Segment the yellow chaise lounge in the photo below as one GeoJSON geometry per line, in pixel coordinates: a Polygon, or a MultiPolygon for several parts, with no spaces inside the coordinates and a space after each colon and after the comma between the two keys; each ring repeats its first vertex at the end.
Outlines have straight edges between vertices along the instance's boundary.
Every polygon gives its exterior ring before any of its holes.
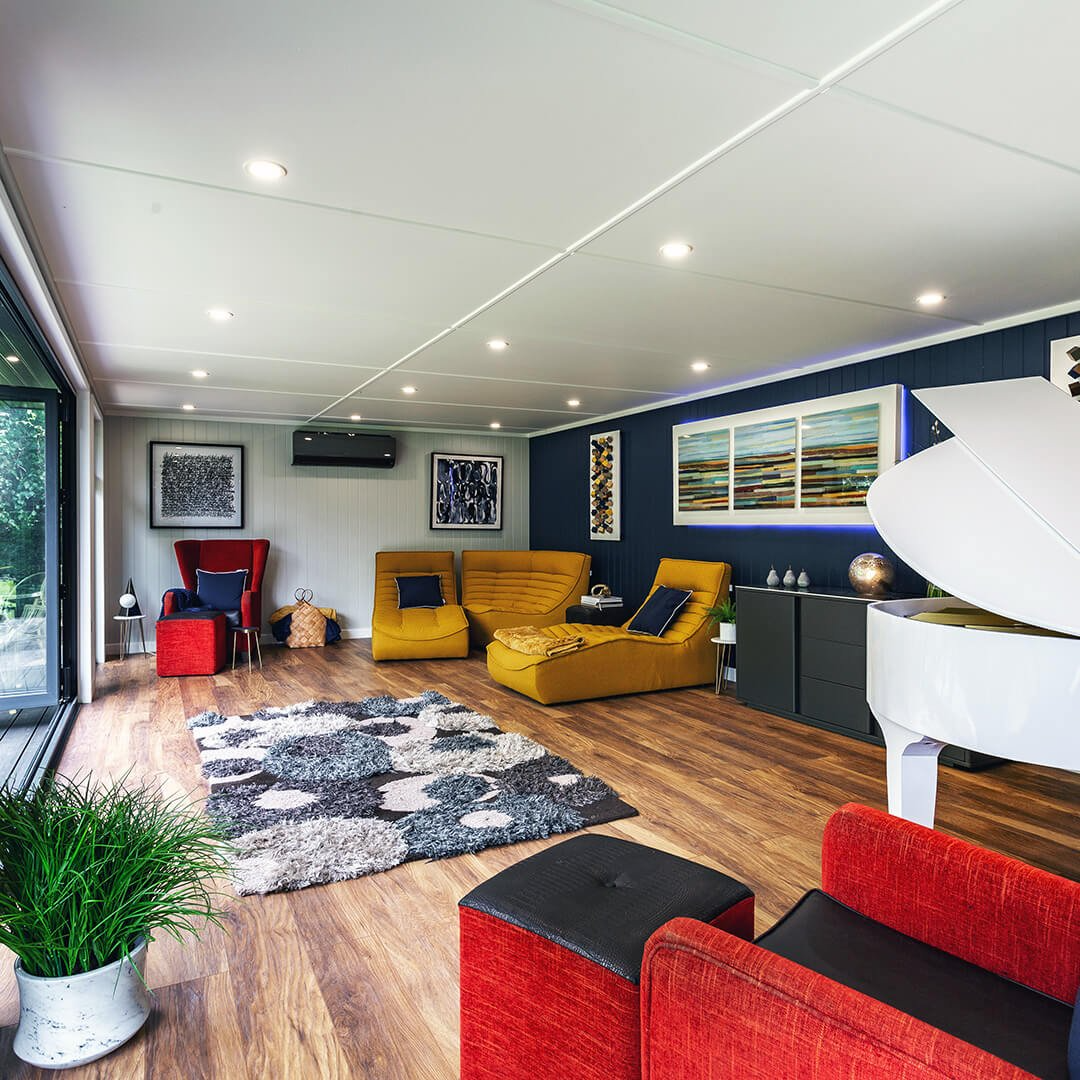
{"type": "Polygon", "coordinates": [[[469,650],[469,630],[463,607],[458,604],[453,552],[417,552],[385,551],[376,553],[374,608],[372,618],[372,655],[374,660],[450,658],[467,657],[469,650]],[[444,604],[438,607],[417,607],[400,609],[396,577],[439,576],[444,604]]]}
{"type": "Polygon", "coordinates": [[[544,704],[548,704],[711,683],[714,677],[715,652],[706,611],[728,595],[732,567],[726,563],[662,559],[649,594],[659,586],[692,591],[692,595],[660,638],[633,633],[622,627],[576,624],[548,625],[538,632],[555,640],[582,636],[585,644],[580,649],[555,657],[527,655],[494,640],[487,648],[488,671],[494,680],[544,704]]]}
{"type": "Polygon", "coordinates": [[[467,616],[473,643],[478,648],[491,642],[494,630],[524,625],[545,626],[564,622],[566,607],[580,602],[580,596],[588,590],[591,557],[586,554],[562,551],[522,551],[466,550],[462,552],[462,601],[467,616]]]}

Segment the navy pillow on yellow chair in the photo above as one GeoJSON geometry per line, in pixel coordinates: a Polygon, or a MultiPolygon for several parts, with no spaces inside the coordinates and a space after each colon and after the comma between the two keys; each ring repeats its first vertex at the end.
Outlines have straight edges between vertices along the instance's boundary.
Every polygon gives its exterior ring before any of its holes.
{"type": "Polygon", "coordinates": [[[399,601],[398,606],[400,610],[412,608],[435,608],[445,605],[445,600],[442,595],[441,582],[439,575],[418,575],[414,576],[400,576],[395,578],[398,590],[399,601]]]}
{"type": "Polygon", "coordinates": [[[682,607],[692,595],[692,591],[675,589],[660,585],[654,591],[643,606],[635,615],[626,628],[630,632],[659,637],[663,634],[682,607]]]}

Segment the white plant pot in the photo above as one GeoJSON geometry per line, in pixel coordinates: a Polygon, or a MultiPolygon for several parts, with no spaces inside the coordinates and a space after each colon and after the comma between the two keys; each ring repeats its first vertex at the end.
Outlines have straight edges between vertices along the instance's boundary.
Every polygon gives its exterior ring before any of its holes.
{"type": "Polygon", "coordinates": [[[14,1053],[28,1064],[54,1069],[74,1067],[101,1058],[130,1039],[146,1023],[151,1007],[150,995],[141,977],[145,970],[147,943],[142,939],[131,952],[131,961],[121,960],[96,970],[68,977],[40,977],[26,974],[16,960],[15,972],[20,998],[20,1018],[13,1045],[14,1053]]]}
{"type": "Polygon", "coordinates": [[[718,626],[718,637],[723,644],[736,644],[736,623],[720,623],[718,626]]]}

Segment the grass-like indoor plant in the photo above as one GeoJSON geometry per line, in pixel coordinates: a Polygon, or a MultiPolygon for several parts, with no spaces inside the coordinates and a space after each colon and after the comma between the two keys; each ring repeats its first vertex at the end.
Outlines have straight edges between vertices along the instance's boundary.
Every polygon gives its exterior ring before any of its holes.
{"type": "Polygon", "coordinates": [[[707,612],[711,623],[717,626],[717,635],[725,644],[734,644],[736,637],[736,608],[735,601],[729,596],[720,603],[709,608],[707,612]]]}
{"type": "Polygon", "coordinates": [[[156,930],[181,938],[186,932],[195,935],[208,921],[221,925],[216,884],[227,872],[227,852],[216,826],[180,796],[166,797],[158,787],[129,785],[125,778],[107,785],[58,777],[47,778],[30,796],[0,792],[0,943],[15,953],[21,1011],[14,1052],[29,1063],[62,1068],[99,1058],[124,1042],[140,1028],[149,1014],[150,998],[143,977],[146,948],[156,930]]]}

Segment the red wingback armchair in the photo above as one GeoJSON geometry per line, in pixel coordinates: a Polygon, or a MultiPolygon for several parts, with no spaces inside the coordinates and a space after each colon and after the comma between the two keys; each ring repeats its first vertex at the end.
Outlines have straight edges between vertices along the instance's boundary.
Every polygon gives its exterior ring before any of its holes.
{"type": "MultiPolygon", "coordinates": [[[[268,539],[208,539],[204,540],[181,540],[174,543],[175,554],[185,589],[195,590],[197,586],[196,569],[217,572],[224,572],[242,569],[249,570],[248,587],[242,595],[240,618],[243,626],[261,626],[261,590],[270,544],[268,539]]],[[[164,615],[170,615],[176,610],[175,597],[167,593],[164,599],[164,615]]]]}

